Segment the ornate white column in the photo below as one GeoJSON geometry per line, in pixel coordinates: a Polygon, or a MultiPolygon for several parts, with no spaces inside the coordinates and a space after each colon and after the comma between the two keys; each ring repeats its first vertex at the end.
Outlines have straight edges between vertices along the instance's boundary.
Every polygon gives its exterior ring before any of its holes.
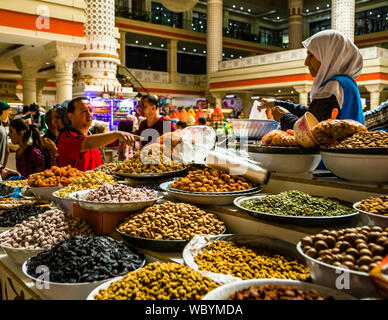
{"type": "Polygon", "coordinates": [[[222,102],[225,96],[225,92],[213,92],[210,94],[214,97],[215,101],[215,106],[213,107],[218,107],[222,108],[223,107],[222,102]]]}
{"type": "Polygon", "coordinates": [[[45,79],[37,79],[36,82],[36,101],[39,106],[41,106],[43,103],[42,96],[42,92],[44,87],[48,80],[47,78],[45,79]]]}
{"type": "Polygon", "coordinates": [[[84,25],[84,31],[86,40],[86,44],[74,64],[74,70],[76,74],[73,86],[73,96],[100,96],[105,92],[110,92],[113,96],[121,95],[125,97],[132,97],[136,95],[131,88],[122,88],[116,77],[117,66],[120,62],[119,57],[116,50],[117,44],[115,37],[116,34],[115,21],[114,0],[84,0],[86,6],[85,11],[86,21],[84,25]]]}
{"type": "Polygon", "coordinates": [[[302,10],[303,12],[303,0],[288,0],[289,14],[289,49],[296,49],[302,47],[303,23],[302,10]]]}
{"type": "Polygon", "coordinates": [[[365,87],[368,91],[370,94],[370,109],[373,109],[379,106],[380,104],[380,97],[381,93],[384,89],[385,85],[383,84],[374,84],[370,85],[366,85],[365,87]]]}
{"type": "Polygon", "coordinates": [[[299,96],[299,104],[306,106],[308,106],[309,100],[309,92],[311,91],[312,85],[306,84],[302,84],[304,85],[300,85],[294,86],[295,91],[298,92],[299,96]]]}
{"type": "Polygon", "coordinates": [[[68,99],[72,99],[73,73],[73,64],[83,47],[83,45],[54,41],[45,45],[45,49],[48,55],[53,59],[55,63],[56,75],[56,102],[61,103],[68,99]]]}
{"type": "Polygon", "coordinates": [[[120,47],[119,51],[120,61],[121,65],[126,65],[126,31],[120,31],[120,47]]]}
{"type": "Polygon", "coordinates": [[[178,75],[177,70],[177,45],[178,41],[174,39],[170,39],[167,46],[168,50],[167,55],[167,70],[169,74],[170,83],[176,83],[178,75]]]}
{"type": "Polygon", "coordinates": [[[23,105],[29,105],[37,101],[36,92],[37,88],[36,87],[36,82],[37,74],[42,65],[44,61],[43,57],[39,56],[17,56],[13,58],[16,65],[21,71],[22,75],[23,97],[23,105]]]}
{"type": "Polygon", "coordinates": [[[208,0],[207,3],[207,67],[207,75],[218,70],[218,62],[222,60],[222,46],[223,36],[222,32],[223,18],[223,0],[208,0]]]}
{"type": "Polygon", "coordinates": [[[349,37],[354,42],[354,35],[355,13],[355,0],[332,0],[331,3],[332,8],[331,11],[331,28],[339,31],[343,33],[349,37]]]}

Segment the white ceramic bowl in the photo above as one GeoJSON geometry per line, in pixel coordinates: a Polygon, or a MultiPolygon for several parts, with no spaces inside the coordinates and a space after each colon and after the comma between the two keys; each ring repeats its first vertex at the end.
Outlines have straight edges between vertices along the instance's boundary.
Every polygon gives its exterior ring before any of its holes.
{"type": "Polygon", "coordinates": [[[272,172],[285,173],[302,173],[311,172],[316,169],[319,164],[321,160],[321,154],[283,154],[259,153],[249,152],[249,156],[255,161],[257,161],[260,166],[265,169],[272,172]]]}
{"type": "Polygon", "coordinates": [[[332,152],[325,150],[326,151],[321,151],[322,159],[326,167],[337,176],[344,179],[352,181],[370,183],[382,183],[380,184],[388,183],[388,155],[368,154],[360,154],[332,152]]]}
{"type": "Polygon", "coordinates": [[[311,131],[312,128],[319,123],[317,119],[310,112],[306,112],[302,117],[298,119],[293,128],[295,133],[295,137],[298,144],[303,147],[306,148],[315,148],[319,146],[319,145],[315,139],[311,131]]]}
{"type": "Polygon", "coordinates": [[[268,133],[273,130],[277,129],[279,125],[278,121],[270,120],[263,120],[241,119],[231,119],[234,134],[239,137],[242,138],[256,139],[260,139],[268,133]]]}
{"type": "Polygon", "coordinates": [[[99,293],[100,290],[105,290],[114,282],[121,280],[123,277],[124,276],[119,276],[101,284],[97,287],[94,288],[89,294],[86,299],[87,300],[94,300],[94,296],[99,293]]]}
{"type": "Polygon", "coordinates": [[[50,300],[84,300],[93,289],[112,279],[103,280],[94,282],[76,283],[57,283],[46,281],[41,280],[43,279],[37,279],[29,275],[27,272],[26,263],[27,265],[28,260],[23,263],[22,268],[23,273],[34,282],[37,289],[43,296],[50,300]]]}
{"type": "Polygon", "coordinates": [[[67,213],[72,214],[72,206],[73,202],[76,202],[73,199],[60,197],[57,194],[58,191],[57,191],[53,193],[53,196],[58,205],[63,211],[67,213]]]}
{"type": "MultiPolygon", "coordinates": [[[[46,249],[40,248],[42,249],[33,249],[19,248],[15,248],[8,246],[6,246],[0,243],[0,247],[5,251],[10,258],[12,260],[17,264],[22,265],[26,260],[35,255],[39,253],[44,251],[46,249]]],[[[2,236],[9,232],[9,230],[1,234],[2,236]]]]}
{"type": "Polygon", "coordinates": [[[377,292],[369,277],[368,273],[346,269],[342,267],[337,267],[317,260],[310,257],[304,253],[301,246],[301,242],[298,242],[297,247],[297,251],[304,257],[311,274],[311,277],[314,283],[327,287],[335,289],[342,288],[343,291],[355,297],[360,298],[377,297],[377,292]]]}
{"type": "Polygon", "coordinates": [[[93,211],[116,212],[135,212],[150,206],[156,203],[163,196],[158,196],[154,199],[145,201],[123,202],[98,202],[83,200],[79,198],[85,196],[89,192],[96,189],[91,189],[87,190],[83,190],[71,193],[69,196],[69,198],[77,202],[80,207],[84,209],[93,211]]]}
{"type": "Polygon", "coordinates": [[[31,187],[31,190],[37,199],[51,201],[55,201],[55,196],[54,198],[53,193],[64,187],[58,186],[56,187],[31,187]]]}
{"type": "Polygon", "coordinates": [[[357,207],[361,202],[362,201],[355,203],[354,202],[353,208],[360,212],[360,216],[363,223],[363,225],[374,226],[379,226],[383,228],[384,228],[388,227],[388,216],[386,216],[375,214],[358,209],[357,207]]]}
{"type": "Polygon", "coordinates": [[[337,290],[335,290],[321,286],[315,284],[304,282],[292,280],[274,279],[254,279],[252,280],[245,280],[236,282],[221,286],[211,291],[206,295],[204,296],[202,300],[228,300],[229,297],[236,292],[247,289],[251,286],[258,287],[269,284],[273,284],[281,286],[296,286],[302,290],[306,290],[315,289],[324,299],[332,297],[336,300],[357,300],[349,295],[337,290]]]}

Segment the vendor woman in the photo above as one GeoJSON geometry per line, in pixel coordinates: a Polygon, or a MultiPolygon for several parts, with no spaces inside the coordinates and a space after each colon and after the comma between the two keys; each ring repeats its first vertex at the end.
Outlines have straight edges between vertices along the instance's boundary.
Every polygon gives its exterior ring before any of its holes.
{"type": "Polygon", "coordinates": [[[273,101],[265,99],[261,99],[262,105],[257,109],[270,108],[274,119],[280,122],[282,130],[292,129],[295,122],[307,111],[311,112],[319,121],[330,119],[334,108],[338,109],[338,119],[352,119],[364,124],[364,120],[361,101],[357,84],[354,80],[359,77],[363,66],[363,61],[359,49],[354,45],[352,41],[340,32],[333,30],[326,30],[317,33],[303,42],[304,47],[308,50],[305,64],[308,68],[314,80],[310,94],[311,103],[308,107],[278,100],[273,101]]]}

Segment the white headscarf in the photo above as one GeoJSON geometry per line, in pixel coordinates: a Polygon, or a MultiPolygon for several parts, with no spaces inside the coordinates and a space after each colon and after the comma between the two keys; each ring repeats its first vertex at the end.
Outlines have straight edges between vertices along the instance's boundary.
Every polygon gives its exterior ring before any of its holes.
{"type": "Polygon", "coordinates": [[[311,100],[319,98],[327,98],[334,93],[341,108],[343,100],[343,93],[342,88],[338,81],[330,81],[325,87],[319,88],[325,81],[336,75],[346,75],[354,79],[358,78],[361,72],[363,65],[363,60],[359,50],[349,38],[340,32],[335,30],[324,30],[316,34],[302,42],[304,46],[321,64],[319,70],[313,83],[310,95],[311,100]]]}

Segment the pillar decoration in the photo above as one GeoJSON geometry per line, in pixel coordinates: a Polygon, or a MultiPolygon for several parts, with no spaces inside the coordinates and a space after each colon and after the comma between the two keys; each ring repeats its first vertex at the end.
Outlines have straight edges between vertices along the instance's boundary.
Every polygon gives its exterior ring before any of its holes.
{"type": "Polygon", "coordinates": [[[177,69],[177,45],[178,41],[174,39],[170,39],[168,42],[168,50],[167,59],[168,57],[167,64],[167,70],[169,74],[170,83],[176,83],[177,81],[178,76],[177,69]]]}
{"type": "Polygon", "coordinates": [[[229,12],[228,10],[224,10],[223,13],[223,28],[227,29],[229,25],[228,26],[229,22],[229,12]]]}
{"type": "Polygon", "coordinates": [[[289,49],[293,49],[302,48],[303,23],[303,18],[302,14],[303,10],[303,0],[288,0],[289,14],[289,49]]]}
{"type": "Polygon", "coordinates": [[[222,103],[226,93],[224,92],[211,92],[212,97],[215,99],[215,103],[214,107],[218,107],[221,108],[223,107],[222,103]]]}
{"type": "MultiPolygon", "coordinates": [[[[207,59],[207,77],[210,73],[218,71],[218,64],[222,59],[222,47],[223,35],[222,31],[223,19],[223,0],[208,0],[207,3],[207,53],[206,57],[207,59]]],[[[209,89],[209,81],[207,87],[207,92],[209,89]]]]}
{"type": "Polygon", "coordinates": [[[42,95],[43,89],[48,80],[47,78],[43,79],[37,79],[36,82],[36,101],[39,106],[43,105],[42,95]]]}
{"type": "Polygon", "coordinates": [[[308,84],[302,84],[304,85],[300,85],[294,86],[295,91],[298,92],[299,96],[299,104],[306,106],[308,106],[309,98],[308,100],[309,94],[310,90],[311,92],[312,85],[308,84]]]}
{"type": "Polygon", "coordinates": [[[254,100],[251,99],[252,95],[252,92],[243,92],[245,93],[240,93],[238,94],[242,102],[242,111],[245,119],[248,119],[251,111],[252,105],[253,107],[254,100]]]}
{"type": "Polygon", "coordinates": [[[124,31],[120,31],[120,46],[119,51],[120,61],[121,65],[126,65],[126,33],[128,33],[124,31]]]}
{"type": "Polygon", "coordinates": [[[39,70],[42,66],[44,61],[43,57],[39,56],[15,56],[14,59],[15,64],[20,70],[22,75],[23,97],[23,105],[29,105],[37,101],[36,90],[37,90],[36,86],[36,82],[37,74],[39,70]]]}
{"type": "Polygon", "coordinates": [[[192,10],[188,10],[184,12],[183,13],[183,28],[187,30],[192,30],[193,15],[193,11],[192,10]]]}
{"type": "Polygon", "coordinates": [[[347,36],[354,42],[354,35],[355,13],[355,0],[332,0],[331,3],[332,8],[331,11],[331,28],[339,31],[343,33],[347,36]]]}
{"type": "Polygon", "coordinates": [[[85,13],[86,21],[84,25],[84,29],[86,44],[74,64],[74,71],[76,75],[73,86],[73,96],[98,96],[108,92],[112,95],[119,96],[133,96],[137,94],[132,92],[132,88],[122,88],[116,77],[117,66],[120,62],[118,54],[116,50],[117,46],[116,40],[114,0],[85,0],[85,13]]]}
{"type": "Polygon", "coordinates": [[[380,96],[382,91],[384,90],[385,86],[384,84],[374,84],[370,85],[366,85],[365,87],[368,91],[370,94],[370,109],[373,109],[379,106],[380,104],[380,96]]]}

